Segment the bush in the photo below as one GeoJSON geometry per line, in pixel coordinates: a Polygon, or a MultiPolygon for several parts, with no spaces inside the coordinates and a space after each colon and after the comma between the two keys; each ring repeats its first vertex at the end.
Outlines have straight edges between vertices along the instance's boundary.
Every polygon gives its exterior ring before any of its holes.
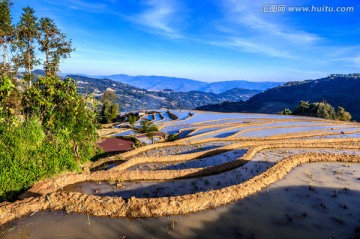
{"type": "Polygon", "coordinates": [[[343,121],[350,121],[352,118],[351,114],[349,112],[345,111],[345,109],[344,108],[339,106],[337,109],[336,116],[337,114],[337,119],[343,121]]]}
{"type": "Polygon", "coordinates": [[[280,112],[279,113],[283,115],[291,115],[292,113],[290,109],[286,108],[280,112]]]}
{"type": "Polygon", "coordinates": [[[75,81],[68,79],[63,81],[56,77],[40,77],[33,85],[17,96],[17,100],[22,103],[22,114],[10,113],[15,112],[8,103],[11,95],[15,89],[5,95],[0,101],[0,200],[7,200],[12,199],[20,192],[28,188],[38,180],[64,171],[79,170],[80,163],[89,160],[96,152],[96,142],[95,121],[96,115],[92,107],[87,104],[86,100],[77,93],[75,81]],[[7,106],[6,110],[3,105],[7,106]]]}
{"type": "Polygon", "coordinates": [[[178,135],[176,134],[169,134],[167,138],[167,141],[170,142],[176,141],[178,139],[178,135]]]}
{"type": "Polygon", "coordinates": [[[65,171],[79,169],[73,150],[69,134],[65,133],[59,133],[50,137],[46,135],[39,119],[34,118],[26,121],[18,127],[9,127],[1,125],[2,132],[0,138],[0,201],[13,199],[18,193],[30,187],[39,179],[65,171]]]}
{"type": "MultiPolygon", "coordinates": [[[[292,114],[294,115],[298,115],[316,117],[336,120],[334,119],[345,121],[350,121],[352,117],[350,113],[346,111],[343,107],[338,107],[336,113],[333,106],[325,102],[326,101],[321,102],[317,102],[311,103],[303,101],[300,101],[299,104],[292,114]]],[[[289,109],[285,109],[281,112],[283,112],[289,109]]]]}

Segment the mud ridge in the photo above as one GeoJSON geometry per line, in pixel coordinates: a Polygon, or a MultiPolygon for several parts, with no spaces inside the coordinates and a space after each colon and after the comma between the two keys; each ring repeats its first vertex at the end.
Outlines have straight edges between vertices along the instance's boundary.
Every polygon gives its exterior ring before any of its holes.
{"type": "Polygon", "coordinates": [[[137,198],[133,197],[128,200],[120,198],[94,196],[71,192],[57,192],[34,198],[29,198],[9,204],[0,207],[0,225],[4,224],[10,221],[41,210],[65,210],[69,212],[84,213],[97,216],[126,217],[158,217],[168,215],[184,214],[217,207],[240,200],[265,188],[271,184],[281,179],[294,168],[301,164],[315,162],[327,162],[360,163],[360,155],[338,154],[305,153],[291,156],[279,162],[261,174],[243,183],[216,190],[174,197],[150,198],[137,198]]]}

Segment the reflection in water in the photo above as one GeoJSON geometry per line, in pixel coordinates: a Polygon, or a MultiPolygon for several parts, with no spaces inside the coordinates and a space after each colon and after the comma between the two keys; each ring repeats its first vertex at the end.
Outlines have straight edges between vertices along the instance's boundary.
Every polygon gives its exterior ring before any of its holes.
{"type": "Polygon", "coordinates": [[[314,163],[301,166],[292,171],[283,179],[261,192],[236,203],[212,210],[187,215],[145,219],[119,219],[95,217],[79,214],[67,214],[63,212],[40,212],[22,219],[9,223],[6,228],[1,229],[0,238],[103,238],[148,238],[295,238],[359,238],[360,224],[360,164],[340,164],[314,163]]]}

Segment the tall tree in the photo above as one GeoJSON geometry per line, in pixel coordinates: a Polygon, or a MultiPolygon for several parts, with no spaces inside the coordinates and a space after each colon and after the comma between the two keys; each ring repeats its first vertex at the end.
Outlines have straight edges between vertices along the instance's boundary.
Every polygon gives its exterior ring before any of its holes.
{"type": "Polygon", "coordinates": [[[116,94],[114,91],[110,90],[106,90],[103,94],[100,100],[101,104],[102,102],[103,104],[100,114],[101,119],[101,123],[109,123],[114,120],[117,116],[119,107],[119,105],[115,103],[116,99],[116,94]]]}
{"type": "Polygon", "coordinates": [[[7,45],[10,41],[12,37],[14,32],[11,20],[10,5],[11,7],[12,3],[10,0],[0,0],[0,44],[2,47],[2,63],[0,66],[0,72],[1,76],[4,76],[8,74],[9,68],[7,62],[7,45]]]}
{"type": "Polygon", "coordinates": [[[31,86],[31,71],[33,67],[40,64],[35,55],[35,42],[40,38],[40,33],[38,24],[34,9],[29,7],[25,7],[21,16],[20,21],[16,28],[17,34],[16,33],[17,39],[17,45],[19,49],[19,53],[16,59],[18,67],[24,67],[27,72],[26,76],[31,86]]]}
{"type": "Polygon", "coordinates": [[[152,144],[154,144],[155,140],[155,133],[159,131],[157,126],[152,122],[147,120],[145,120],[141,122],[141,126],[140,131],[144,133],[145,133],[146,137],[152,141],[152,144]]]}
{"type": "Polygon", "coordinates": [[[57,27],[55,23],[52,19],[46,17],[40,19],[39,25],[41,34],[39,42],[40,44],[40,51],[45,53],[45,57],[44,68],[47,76],[55,76],[59,71],[59,65],[61,60],[65,59],[70,57],[70,53],[75,50],[72,46],[71,40],[66,40],[66,35],[61,32],[57,27]]]}

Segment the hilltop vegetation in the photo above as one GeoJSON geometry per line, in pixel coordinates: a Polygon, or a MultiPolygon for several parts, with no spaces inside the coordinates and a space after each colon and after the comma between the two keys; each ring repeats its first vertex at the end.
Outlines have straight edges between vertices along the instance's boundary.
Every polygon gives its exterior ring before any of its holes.
{"type": "Polygon", "coordinates": [[[321,102],[325,99],[330,104],[335,107],[341,106],[351,113],[353,119],[359,121],[360,119],[360,106],[358,102],[360,102],[360,74],[338,75],[331,75],[325,78],[316,80],[310,80],[298,82],[290,82],[284,85],[267,90],[254,96],[247,101],[227,102],[220,104],[204,106],[197,109],[202,110],[225,112],[247,112],[270,113],[277,113],[285,108],[294,109],[300,101],[321,102]]]}
{"type": "Polygon", "coordinates": [[[280,112],[281,114],[288,115],[293,115],[308,116],[321,118],[328,119],[346,121],[350,121],[352,117],[350,113],[346,111],[343,107],[339,106],[336,111],[335,111],[334,107],[329,104],[325,102],[318,102],[310,103],[306,101],[300,101],[298,106],[295,108],[293,112],[291,112],[291,110],[287,108],[280,112]]]}

